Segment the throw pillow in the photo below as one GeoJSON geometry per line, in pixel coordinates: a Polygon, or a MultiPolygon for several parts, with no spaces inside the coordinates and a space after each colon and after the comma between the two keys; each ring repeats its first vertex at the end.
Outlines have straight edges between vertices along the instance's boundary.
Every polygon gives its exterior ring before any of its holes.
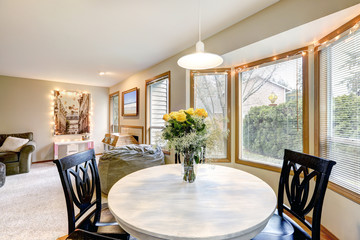
{"type": "Polygon", "coordinates": [[[20,152],[21,148],[27,143],[29,142],[29,139],[18,138],[9,136],[10,137],[7,137],[3,144],[0,148],[0,152],[9,152],[7,151],[16,152],[20,152]]]}

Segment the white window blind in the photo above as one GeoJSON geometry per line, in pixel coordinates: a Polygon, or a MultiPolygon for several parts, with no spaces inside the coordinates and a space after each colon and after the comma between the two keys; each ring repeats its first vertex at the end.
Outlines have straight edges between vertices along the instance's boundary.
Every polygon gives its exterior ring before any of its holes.
{"type": "Polygon", "coordinates": [[[165,125],[165,121],[163,119],[163,115],[167,113],[169,108],[168,102],[169,98],[168,93],[168,78],[166,78],[155,82],[150,85],[148,85],[149,89],[150,101],[149,108],[150,106],[150,144],[156,144],[156,141],[165,125]]]}
{"type": "Polygon", "coordinates": [[[332,182],[356,193],[360,195],[360,30],[349,35],[347,34],[343,37],[320,50],[319,56],[320,66],[320,153],[322,157],[338,162],[333,169],[330,179],[332,182]]]}
{"type": "Polygon", "coordinates": [[[246,69],[239,73],[239,79],[241,83],[241,116],[242,122],[240,124],[242,130],[241,149],[242,149],[240,159],[248,161],[263,163],[268,165],[281,166],[285,148],[301,152],[303,151],[303,123],[302,118],[303,114],[302,99],[303,95],[302,90],[303,83],[302,64],[303,63],[301,54],[295,56],[264,64],[250,69],[246,69]]]}
{"type": "MultiPolygon", "coordinates": [[[[228,127],[228,122],[229,120],[227,115],[228,109],[228,73],[226,72],[208,73],[203,72],[199,73],[195,73],[193,78],[194,84],[194,108],[202,108],[206,110],[210,119],[216,124],[221,127],[223,132],[226,132],[228,127]]],[[[206,158],[215,159],[227,159],[227,138],[224,139],[220,139],[217,143],[215,148],[211,150],[206,150],[206,158]]]]}

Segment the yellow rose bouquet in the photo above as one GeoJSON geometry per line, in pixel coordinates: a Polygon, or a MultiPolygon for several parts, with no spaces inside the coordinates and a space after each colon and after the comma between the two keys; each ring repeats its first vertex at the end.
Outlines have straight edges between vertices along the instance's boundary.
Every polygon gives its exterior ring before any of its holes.
{"type": "Polygon", "coordinates": [[[193,167],[193,161],[199,163],[204,157],[205,147],[209,144],[209,140],[214,139],[209,137],[208,124],[205,120],[209,114],[203,109],[196,109],[190,108],[186,110],[181,110],[164,115],[163,118],[166,122],[166,125],[162,133],[162,139],[167,141],[167,145],[169,149],[175,149],[176,152],[181,153],[184,157],[184,180],[192,183],[195,179],[195,173],[193,167]]]}

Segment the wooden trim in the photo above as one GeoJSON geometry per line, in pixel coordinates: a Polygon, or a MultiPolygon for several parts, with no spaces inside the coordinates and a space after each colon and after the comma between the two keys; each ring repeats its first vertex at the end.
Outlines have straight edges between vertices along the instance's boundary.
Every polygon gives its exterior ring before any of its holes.
{"type": "MultiPolygon", "coordinates": [[[[227,104],[228,102],[227,111],[227,115],[228,119],[227,128],[229,131],[227,138],[227,157],[226,162],[231,162],[231,111],[232,103],[231,105],[232,99],[231,100],[232,92],[231,84],[232,78],[232,72],[230,67],[229,69],[225,71],[228,73],[227,79],[228,81],[228,88],[227,93],[228,91],[227,98],[227,104]]],[[[222,162],[223,159],[218,159],[219,162],[222,162]]]]}
{"type": "Polygon", "coordinates": [[[309,96],[309,74],[308,67],[309,69],[308,62],[308,54],[306,54],[302,56],[302,66],[303,88],[302,86],[303,92],[303,99],[302,97],[303,104],[302,102],[303,110],[302,116],[303,126],[303,152],[307,154],[309,154],[309,121],[310,123],[309,114],[309,103],[310,105],[309,96]]]}
{"type": "Polygon", "coordinates": [[[320,69],[319,52],[315,50],[314,55],[314,155],[319,156],[320,156],[320,69]]]}
{"type": "MultiPolygon", "coordinates": [[[[344,24],[324,37],[319,40],[318,43],[321,44],[325,42],[329,41],[334,38],[338,36],[340,34],[346,31],[352,27],[357,23],[360,21],[360,15],[357,16],[348,22],[344,24]]],[[[314,49],[317,50],[317,49],[318,48],[314,49]]]]}
{"type": "Polygon", "coordinates": [[[50,160],[45,160],[32,162],[32,164],[36,164],[43,163],[53,162],[55,160],[52,159],[50,160]]]}
{"type": "Polygon", "coordinates": [[[139,88],[135,87],[135,88],[130,89],[122,92],[122,101],[121,105],[122,109],[122,116],[137,116],[139,112],[139,88]],[[125,114],[124,111],[124,95],[128,93],[132,92],[135,91],[136,91],[136,113],[134,114],[125,114]]]}
{"type": "Polygon", "coordinates": [[[235,146],[235,163],[241,164],[263,169],[277,172],[281,172],[281,167],[272,166],[264,163],[260,163],[241,159],[239,156],[240,140],[241,142],[239,130],[241,125],[240,122],[240,93],[239,72],[243,69],[252,67],[282,59],[287,58],[290,56],[298,55],[302,54],[303,84],[303,149],[304,153],[309,153],[309,88],[308,65],[308,57],[307,55],[308,47],[304,47],[298,49],[287,52],[274,56],[255,61],[247,64],[245,64],[235,67],[235,122],[235,146]],[[305,52],[305,54],[301,53],[305,52]]]}
{"type": "Polygon", "coordinates": [[[240,108],[239,103],[240,99],[240,95],[239,93],[241,89],[240,90],[239,77],[239,73],[235,68],[235,163],[237,163],[242,164],[242,163],[239,157],[240,151],[239,152],[240,142],[240,136],[239,132],[240,128],[240,122],[239,124],[240,118],[239,120],[240,108]]]}
{"type": "Polygon", "coordinates": [[[218,69],[197,70],[191,70],[190,73],[190,107],[194,108],[195,104],[195,93],[194,88],[195,86],[194,81],[194,77],[195,73],[221,73],[225,72],[227,75],[227,116],[228,120],[227,125],[227,129],[229,130],[229,134],[227,137],[227,154],[226,158],[218,159],[214,159],[214,162],[228,163],[231,162],[231,85],[232,75],[231,68],[216,68],[218,69]]]}
{"type": "Polygon", "coordinates": [[[119,128],[121,134],[121,128],[130,128],[141,129],[142,133],[142,143],[144,143],[144,128],[143,126],[133,125],[120,125],[119,128]]]}
{"type": "Polygon", "coordinates": [[[171,155],[171,152],[166,150],[162,150],[165,156],[166,155],[171,155]]]}
{"type": "Polygon", "coordinates": [[[335,183],[329,181],[328,186],[328,188],[341,195],[357,203],[358,204],[360,204],[360,194],[358,194],[339,185],[335,183]]]}
{"type": "Polygon", "coordinates": [[[168,71],[166,72],[165,72],[154,77],[145,81],[146,84],[147,85],[145,86],[150,85],[157,82],[158,81],[162,80],[166,78],[170,78],[171,73],[172,72],[168,71]]]}
{"type": "Polygon", "coordinates": [[[148,101],[148,91],[147,87],[153,84],[166,78],[168,79],[168,113],[170,113],[171,105],[171,71],[167,71],[152,78],[145,81],[145,141],[147,144],[148,140],[148,136],[147,138],[148,132],[147,134],[148,130],[147,124],[148,120],[147,118],[148,116],[148,111],[147,107],[148,101]]]}
{"type": "Polygon", "coordinates": [[[328,239],[335,240],[339,240],[339,238],[338,238],[331,232],[325,227],[322,225],[321,226],[321,233],[322,233],[328,237],[328,239]]]}
{"type": "Polygon", "coordinates": [[[119,91],[116,91],[116,92],[109,94],[109,131],[107,132],[111,133],[111,97],[115,95],[118,95],[118,126],[120,126],[120,95],[119,91]]]}
{"type": "Polygon", "coordinates": [[[238,71],[241,69],[244,69],[256,66],[267,63],[282,59],[295,55],[301,54],[304,50],[306,52],[308,49],[308,47],[303,47],[298,49],[283,53],[270,57],[259,60],[249,63],[241,65],[235,67],[235,70],[238,71]]]}
{"type": "Polygon", "coordinates": [[[194,91],[195,87],[194,82],[194,75],[195,71],[190,71],[190,107],[194,107],[195,103],[194,98],[195,96],[194,91]]]}

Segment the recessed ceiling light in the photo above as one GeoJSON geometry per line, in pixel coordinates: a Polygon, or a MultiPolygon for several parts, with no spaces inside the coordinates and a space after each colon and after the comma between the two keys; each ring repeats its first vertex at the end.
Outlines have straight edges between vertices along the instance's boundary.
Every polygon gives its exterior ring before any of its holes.
{"type": "Polygon", "coordinates": [[[100,77],[101,76],[103,76],[107,73],[103,72],[99,72],[100,77]]]}

